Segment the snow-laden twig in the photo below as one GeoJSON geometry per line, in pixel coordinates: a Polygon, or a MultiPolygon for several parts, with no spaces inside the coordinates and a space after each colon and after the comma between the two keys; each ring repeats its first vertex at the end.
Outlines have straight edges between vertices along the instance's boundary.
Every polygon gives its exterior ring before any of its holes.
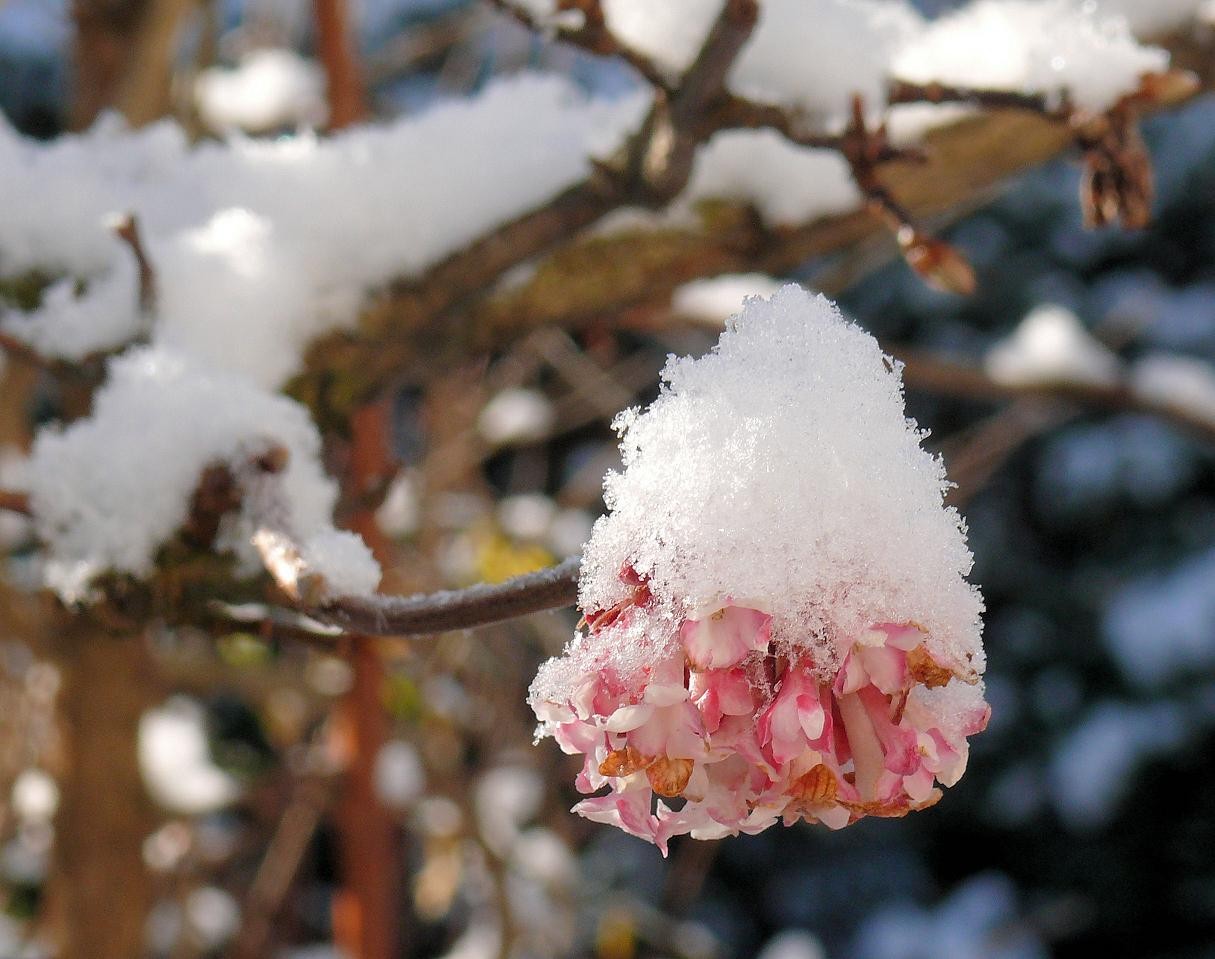
{"type": "Polygon", "coordinates": [[[285,494],[279,486],[279,477],[288,462],[285,448],[276,447],[248,462],[236,479],[243,495],[252,506],[260,523],[252,539],[267,571],[281,590],[310,618],[364,635],[399,636],[420,635],[478,627],[537,612],[573,606],[577,598],[578,558],[571,558],[558,565],[493,584],[480,584],[463,589],[421,594],[406,597],[374,594],[332,595],[324,574],[309,563],[305,549],[286,521],[285,494]]]}

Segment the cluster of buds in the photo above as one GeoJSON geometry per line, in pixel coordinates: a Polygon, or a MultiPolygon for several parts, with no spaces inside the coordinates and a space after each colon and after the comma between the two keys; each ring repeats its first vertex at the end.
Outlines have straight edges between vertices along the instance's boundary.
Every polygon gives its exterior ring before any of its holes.
{"type": "Polygon", "coordinates": [[[977,674],[967,665],[942,661],[931,649],[925,632],[914,623],[879,623],[839,644],[833,657],[772,638],[773,617],[756,605],[728,600],[677,621],[658,613],[645,580],[628,567],[622,575],[630,594],[615,607],[586,614],[587,640],[608,649],[649,633],[653,662],[632,677],[610,667],[588,669],[567,702],[533,701],[535,712],[565,752],[586,757],[576,787],[589,796],[573,808],[584,817],[615,826],[656,844],[665,855],[669,838],[683,834],[705,839],[761,831],[781,819],[787,826],[802,819],[839,829],[868,815],[894,817],[931,806],[963,773],[969,752],[966,737],[985,728],[989,713],[977,674]]]}

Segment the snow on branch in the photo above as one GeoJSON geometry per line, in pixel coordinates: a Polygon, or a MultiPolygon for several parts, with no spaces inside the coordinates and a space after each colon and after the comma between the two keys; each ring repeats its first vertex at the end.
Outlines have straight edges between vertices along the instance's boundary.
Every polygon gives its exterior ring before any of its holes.
{"type": "MultiPolygon", "coordinates": [[[[612,312],[639,292],[662,296],[677,282],[723,270],[785,270],[815,253],[853,242],[871,228],[855,208],[868,202],[898,229],[906,253],[925,274],[964,287],[965,268],[916,228],[912,219],[956,203],[959,189],[934,166],[914,167],[897,137],[881,128],[882,92],[891,75],[918,81],[910,51],[930,48],[946,29],[949,50],[966,49],[987,19],[946,18],[929,26],[902,6],[841,3],[684,0],[668,5],[603,0],[601,21],[621,45],[648,57],[659,50],[671,84],[608,102],[590,99],[560,78],[526,75],[492,83],[482,94],[380,127],[355,129],[333,137],[189,145],[171,123],[132,132],[106,120],[86,134],[37,145],[0,124],[0,167],[11,190],[0,230],[0,258],[5,278],[36,272],[62,278],[46,290],[38,310],[0,320],[0,343],[57,361],[81,362],[117,351],[86,418],[40,432],[32,452],[30,501],[47,555],[47,581],[76,596],[104,569],[141,576],[153,568],[157,549],[182,525],[198,477],[209,464],[238,457],[269,434],[290,447],[295,527],[322,552],[336,495],[319,462],[319,438],[304,409],[276,393],[308,365],[310,375],[345,377],[355,404],[404,366],[428,331],[442,329],[450,342],[491,342],[504,331],[503,303],[515,326],[550,320],[551,303],[515,299],[496,282],[526,260],[581,250],[576,234],[624,207],[655,207],[660,230],[675,230],[703,200],[742,200],[753,206],[720,234],[701,226],[667,249],[686,261],[628,257],[634,271],[624,284],[592,282],[583,259],[579,295],[600,297],[583,316],[612,312]],[[117,239],[104,224],[116,209],[139,216],[117,239]],[[390,293],[365,310],[369,292],[387,288],[390,293]],[[493,142],[492,177],[482,148],[493,142]]],[[[1018,21],[1008,89],[1066,87],[1095,118],[1168,62],[1165,52],[1137,44],[1125,29],[1069,16],[1043,40],[1018,21]],[[1051,72],[1051,43],[1066,53],[1066,70],[1051,72]]],[[[1130,111],[1084,133],[1092,164],[1090,207],[1102,216],[1142,208],[1146,179],[1130,111]]],[[[1052,131],[1032,156],[941,158],[996,179],[1060,148],[1070,131],[1052,131]]],[[[238,520],[220,529],[218,544],[250,559],[238,520]]],[[[935,145],[965,151],[970,134],[939,128],[935,145]]],[[[938,79],[961,87],[977,78],[955,71],[938,79]]],[[[998,6],[983,0],[970,8],[999,19],[998,6]]],[[[590,270],[611,270],[615,257],[598,257],[590,270]]]]}
{"type": "Polygon", "coordinates": [[[1011,336],[992,347],[982,365],[918,350],[893,349],[903,366],[903,377],[908,387],[946,395],[987,400],[1000,400],[1030,397],[1112,412],[1136,412],[1151,415],[1180,427],[1202,441],[1215,444],[1215,369],[1196,359],[1157,353],[1126,363],[1091,336],[1071,312],[1049,304],[1030,312],[1011,336]]]}
{"type": "Polygon", "coordinates": [[[314,544],[307,545],[291,530],[287,492],[281,481],[291,455],[285,447],[270,447],[232,469],[255,528],[250,538],[264,566],[282,592],[309,618],[364,635],[409,636],[477,627],[541,611],[571,606],[577,599],[577,557],[556,566],[494,584],[481,584],[464,589],[405,597],[376,594],[368,590],[347,593],[342,588],[350,582],[343,557],[332,551],[322,556],[314,544]],[[334,571],[341,571],[342,580],[334,580],[334,571]]]}

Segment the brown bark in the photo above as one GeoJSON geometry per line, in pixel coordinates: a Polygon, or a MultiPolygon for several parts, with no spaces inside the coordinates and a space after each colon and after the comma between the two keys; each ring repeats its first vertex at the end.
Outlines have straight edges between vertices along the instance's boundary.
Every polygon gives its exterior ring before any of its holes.
{"type": "Polygon", "coordinates": [[[171,83],[179,25],[196,0],[74,0],[71,13],[76,29],[73,45],[75,85],[69,120],[70,128],[77,130],[87,128],[105,108],[117,108],[134,126],[142,125],[169,114],[171,107],[171,83]]]}
{"type": "MultiPolygon", "coordinates": [[[[347,659],[353,674],[353,685],[339,706],[336,727],[346,765],[337,807],[342,887],[334,902],[335,940],[351,959],[390,959],[397,954],[399,935],[399,894],[398,831],[392,817],[380,801],[375,786],[375,765],[390,730],[382,695],[386,676],[384,664],[373,637],[352,635],[347,659]]],[[[349,524],[367,542],[382,565],[388,566],[390,548],[365,501],[392,471],[387,452],[389,405],[382,401],[359,411],[352,419],[353,436],[347,485],[347,499],[357,505],[349,524]]]]}
{"type": "Polygon", "coordinates": [[[329,110],[329,128],[335,130],[344,128],[360,121],[366,117],[365,92],[356,56],[345,0],[314,0],[314,15],[316,25],[318,56],[326,72],[329,110]]]}
{"type": "Polygon", "coordinates": [[[156,692],[155,671],[142,634],[109,634],[85,617],[63,617],[56,641],[64,681],[60,695],[64,766],[52,864],[50,914],[52,932],[63,959],[132,959],[145,953],[145,922],[152,900],[152,886],[142,858],[143,841],[155,826],[154,809],[145,792],[137,755],[139,720],[156,692]]]}

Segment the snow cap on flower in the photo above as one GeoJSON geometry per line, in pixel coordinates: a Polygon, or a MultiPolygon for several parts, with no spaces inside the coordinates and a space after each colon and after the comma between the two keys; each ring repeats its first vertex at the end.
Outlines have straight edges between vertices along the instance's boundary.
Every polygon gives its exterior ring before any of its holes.
{"type": "Polygon", "coordinates": [[[947,486],[941,462],[921,448],[922,433],[905,416],[899,367],[826,299],[787,285],[769,299],[750,298],[708,356],[669,360],[660,397],[646,411],[627,410],[617,420],[625,469],[604,483],[610,513],[598,521],[584,555],[579,593],[586,630],[541,669],[530,693],[543,733],[552,734],[564,751],[586,757],[576,785],[590,795],[575,811],[665,846],[672,834],[712,838],[805,818],[838,828],[869,814],[898,815],[932,804],[963,773],[969,736],[985,726],[979,592],[964,579],[972,563],[958,515],[942,501],[947,486]]]}

